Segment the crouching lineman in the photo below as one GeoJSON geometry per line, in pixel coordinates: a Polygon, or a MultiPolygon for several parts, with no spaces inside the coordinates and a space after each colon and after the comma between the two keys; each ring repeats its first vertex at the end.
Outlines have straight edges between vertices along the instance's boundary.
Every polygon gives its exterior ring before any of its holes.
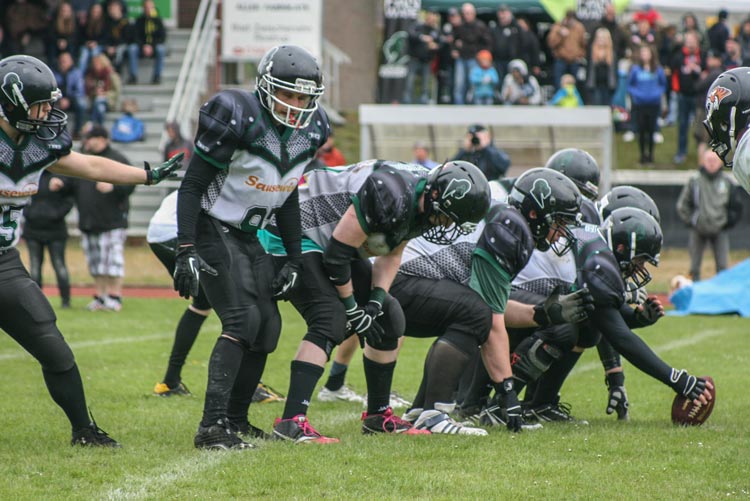
{"type": "MultiPolygon", "coordinates": [[[[531,169],[517,179],[509,197],[510,205],[498,204],[492,208],[483,222],[473,233],[459,238],[448,246],[435,245],[424,238],[413,239],[405,248],[402,265],[390,291],[405,311],[406,335],[416,337],[438,337],[426,356],[422,382],[412,408],[405,416],[419,429],[429,430],[433,433],[487,435],[485,430],[460,424],[450,417],[459,380],[480,346],[482,360],[498,394],[503,396],[507,426],[512,431],[520,431],[523,422],[512,375],[504,314],[511,280],[526,264],[534,248],[564,253],[568,249],[557,246],[562,242],[573,243],[568,225],[575,223],[581,202],[581,194],[574,184],[562,174],[546,169],[531,169]]],[[[537,319],[544,324],[586,319],[587,291],[582,290],[571,295],[552,299],[537,306],[537,319]]]]}
{"type": "MultiPolygon", "coordinates": [[[[313,428],[306,416],[313,392],[334,347],[355,333],[364,345],[363,361],[368,393],[367,411],[362,416],[364,433],[421,433],[395,415],[389,405],[392,378],[396,362],[398,340],[404,332],[404,316],[399,303],[387,293],[398,269],[404,247],[409,240],[420,235],[435,244],[446,245],[474,230],[489,208],[490,190],[486,178],[473,164],[460,161],[448,162],[429,171],[418,165],[370,160],[340,169],[322,169],[309,171],[299,189],[302,218],[304,261],[300,277],[303,287],[286,295],[307,322],[307,331],[291,364],[290,386],[283,415],[274,423],[273,435],[278,438],[300,443],[333,443],[339,439],[323,436],[313,428]],[[372,266],[367,256],[377,256],[372,266]]],[[[267,233],[269,253],[277,254],[271,235],[267,233]]]]}

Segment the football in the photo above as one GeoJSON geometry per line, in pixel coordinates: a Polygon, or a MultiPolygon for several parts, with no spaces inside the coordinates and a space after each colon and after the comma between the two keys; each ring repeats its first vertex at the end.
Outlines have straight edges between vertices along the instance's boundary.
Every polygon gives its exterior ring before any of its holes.
{"type": "Polygon", "coordinates": [[[700,426],[709,418],[714,408],[716,401],[716,390],[714,380],[709,376],[701,377],[714,385],[714,389],[710,391],[712,398],[706,405],[696,405],[686,397],[679,394],[675,396],[672,406],[671,419],[674,424],[686,426],[700,426]]]}

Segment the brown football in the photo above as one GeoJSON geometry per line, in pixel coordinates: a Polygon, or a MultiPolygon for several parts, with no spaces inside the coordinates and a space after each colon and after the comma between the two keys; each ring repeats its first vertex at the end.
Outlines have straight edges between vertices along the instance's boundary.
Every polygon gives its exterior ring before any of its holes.
{"type": "Polygon", "coordinates": [[[672,423],[685,426],[700,426],[709,418],[715,406],[716,400],[716,388],[713,379],[709,376],[701,377],[710,382],[714,386],[714,390],[709,390],[712,398],[706,405],[696,405],[686,397],[680,394],[676,395],[673,401],[671,415],[672,423]]]}

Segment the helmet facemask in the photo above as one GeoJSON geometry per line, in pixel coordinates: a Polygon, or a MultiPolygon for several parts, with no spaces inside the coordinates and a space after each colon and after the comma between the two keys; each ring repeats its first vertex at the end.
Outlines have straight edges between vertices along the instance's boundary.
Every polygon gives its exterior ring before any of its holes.
{"type": "Polygon", "coordinates": [[[456,216],[442,209],[439,201],[434,199],[431,202],[425,201],[427,227],[422,234],[426,241],[439,245],[448,245],[462,236],[472,233],[477,228],[477,223],[471,222],[465,222],[461,224],[456,224],[456,216]]]}
{"type": "Polygon", "coordinates": [[[311,80],[299,78],[293,83],[273,77],[270,72],[266,72],[257,80],[257,88],[261,95],[261,102],[276,120],[288,127],[295,129],[304,129],[310,124],[313,115],[318,107],[318,100],[324,91],[324,87],[311,80]],[[298,107],[290,105],[276,95],[281,90],[292,92],[309,96],[309,101],[306,107],[298,107]],[[277,104],[287,111],[281,113],[277,113],[277,104]]]}
{"type": "Polygon", "coordinates": [[[547,248],[551,249],[558,256],[562,256],[570,250],[577,241],[569,226],[579,226],[581,223],[581,214],[571,214],[558,212],[545,216],[545,219],[549,221],[548,225],[548,229],[554,231],[558,236],[552,242],[548,241],[545,234],[544,240],[547,244],[547,248]]]}

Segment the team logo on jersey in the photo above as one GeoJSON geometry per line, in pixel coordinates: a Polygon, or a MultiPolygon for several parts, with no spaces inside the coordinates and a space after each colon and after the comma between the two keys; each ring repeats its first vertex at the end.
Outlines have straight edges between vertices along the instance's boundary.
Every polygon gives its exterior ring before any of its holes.
{"type": "Polygon", "coordinates": [[[451,179],[446,189],[444,194],[444,198],[452,198],[458,200],[464,198],[471,188],[471,182],[466,179],[451,179]]]}
{"type": "Polygon", "coordinates": [[[706,102],[706,109],[709,116],[713,111],[718,110],[721,103],[726,97],[732,95],[732,91],[726,87],[720,86],[716,86],[707,97],[706,102]]]}
{"type": "Polygon", "coordinates": [[[540,208],[544,210],[545,206],[546,200],[550,198],[552,193],[551,187],[546,179],[540,179],[535,180],[531,190],[529,194],[535,201],[540,208]]]}
{"type": "Polygon", "coordinates": [[[261,182],[261,178],[254,175],[249,175],[245,181],[245,184],[250,187],[265,192],[283,192],[292,193],[297,186],[299,182],[298,178],[292,178],[286,181],[285,184],[268,184],[261,182]]]}
{"type": "Polygon", "coordinates": [[[5,95],[13,105],[17,106],[24,101],[23,98],[22,93],[24,85],[19,76],[15,72],[11,72],[5,75],[2,86],[2,90],[5,95]]]}

